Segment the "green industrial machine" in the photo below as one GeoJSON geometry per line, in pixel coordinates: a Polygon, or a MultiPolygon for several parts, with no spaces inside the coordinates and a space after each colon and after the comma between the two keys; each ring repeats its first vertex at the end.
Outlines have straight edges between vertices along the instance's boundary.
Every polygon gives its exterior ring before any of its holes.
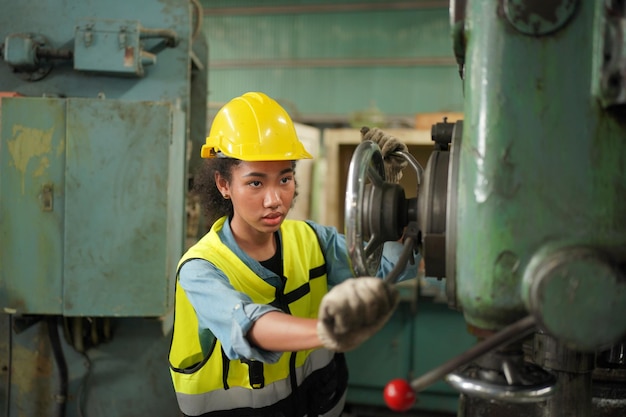
{"type": "Polygon", "coordinates": [[[0,402],[3,416],[97,416],[178,415],[166,361],[173,301],[174,270],[185,244],[185,198],[190,168],[197,160],[186,155],[205,140],[208,48],[201,30],[202,9],[196,0],[173,0],[132,2],[113,0],[98,2],[3,2],[0,17],[0,256],[0,402]]]}
{"type": "Polygon", "coordinates": [[[400,239],[404,231],[405,255],[418,248],[425,263],[425,276],[444,279],[449,307],[461,314],[476,343],[467,350],[440,363],[409,382],[418,399],[431,385],[444,381],[460,393],[458,417],[542,416],[614,417],[626,414],[626,31],[626,6],[623,1],[542,0],[451,0],[450,11],[453,44],[465,97],[464,120],[453,124],[444,121],[432,127],[433,152],[425,169],[403,152],[418,178],[418,198],[406,199],[400,187],[383,181],[382,159],[377,145],[365,142],[358,146],[351,161],[346,200],[346,222],[355,272],[368,276],[378,261],[383,241],[400,239]],[[364,238],[369,242],[364,250],[356,243],[364,238]]]}

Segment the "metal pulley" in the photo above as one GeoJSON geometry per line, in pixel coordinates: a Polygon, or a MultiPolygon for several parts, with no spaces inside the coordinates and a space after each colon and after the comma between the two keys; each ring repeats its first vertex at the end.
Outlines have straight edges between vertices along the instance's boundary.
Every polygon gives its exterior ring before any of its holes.
{"type": "Polygon", "coordinates": [[[349,166],[345,205],[345,232],[354,273],[358,276],[374,275],[379,267],[384,242],[404,239],[406,252],[413,250],[419,251],[424,261],[426,277],[447,278],[446,289],[450,306],[456,308],[454,278],[454,245],[445,243],[454,240],[453,218],[448,213],[455,213],[458,169],[458,156],[462,133],[462,121],[450,123],[444,118],[443,123],[434,124],[431,131],[434,147],[425,171],[409,152],[399,152],[416,172],[419,198],[406,199],[404,191],[400,185],[385,182],[384,165],[380,149],[374,142],[364,141],[356,148],[349,166]]]}

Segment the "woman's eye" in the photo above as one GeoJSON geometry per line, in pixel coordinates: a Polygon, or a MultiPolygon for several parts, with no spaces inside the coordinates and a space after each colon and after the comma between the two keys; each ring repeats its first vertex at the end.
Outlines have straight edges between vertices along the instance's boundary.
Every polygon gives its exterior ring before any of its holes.
{"type": "Polygon", "coordinates": [[[259,187],[261,186],[261,182],[259,181],[252,181],[248,184],[251,186],[257,188],[255,187],[259,187]]]}
{"type": "Polygon", "coordinates": [[[293,177],[285,177],[281,179],[281,183],[284,184],[286,184],[293,180],[293,177]]]}

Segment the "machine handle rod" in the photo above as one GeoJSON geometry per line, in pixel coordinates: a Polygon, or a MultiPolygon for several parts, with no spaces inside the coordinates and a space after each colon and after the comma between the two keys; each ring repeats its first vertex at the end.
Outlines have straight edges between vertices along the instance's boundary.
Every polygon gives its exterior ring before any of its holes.
{"type": "Polygon", "coordinates": [[[404,242],[403,250],[394,267],[384,279],[387,283],[394,284],[398,278],[400,274],[405,268],[408,262],[411,260],[413,248],[415,240],[411,237],[407,237],[404,242]]]}
{"type": "Polygon", "coordinates": [[[410,166],[416,171],[417,177],[417,182],[418,186],[421,186],[423,181],[422,181],[424,173],[424,169],[413,155],[407,151],[397,151],[392,153],[392,155],[397,156],[404,157],[407,161],[410,166]]]}
{"type": "Polygon", "coordinates": [[[530,315],[504,328],[498,332],[475,345],[466,351],[438,367],[415,379],[409,384],[416,394],[444,377],[458,368],[503,345],[514,341],[524,337],[534,331],[536,323],[534,317],[530,315]]]}

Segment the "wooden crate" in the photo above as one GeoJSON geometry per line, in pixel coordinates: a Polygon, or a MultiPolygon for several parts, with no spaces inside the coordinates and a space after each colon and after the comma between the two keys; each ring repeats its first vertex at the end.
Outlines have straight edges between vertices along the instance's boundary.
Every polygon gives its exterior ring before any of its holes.
{"type": "Polygon", "coordinates": [[[420,130],[426,130],[430,131],[433,124],[440,123],[444,122],[444,118],[447,118],[447,123],[453,123],[459,120],[463,119],[463,112],[434,112],[432,113],[420,113],[416,114],[415,119],[415,129],[420,130]]]}

